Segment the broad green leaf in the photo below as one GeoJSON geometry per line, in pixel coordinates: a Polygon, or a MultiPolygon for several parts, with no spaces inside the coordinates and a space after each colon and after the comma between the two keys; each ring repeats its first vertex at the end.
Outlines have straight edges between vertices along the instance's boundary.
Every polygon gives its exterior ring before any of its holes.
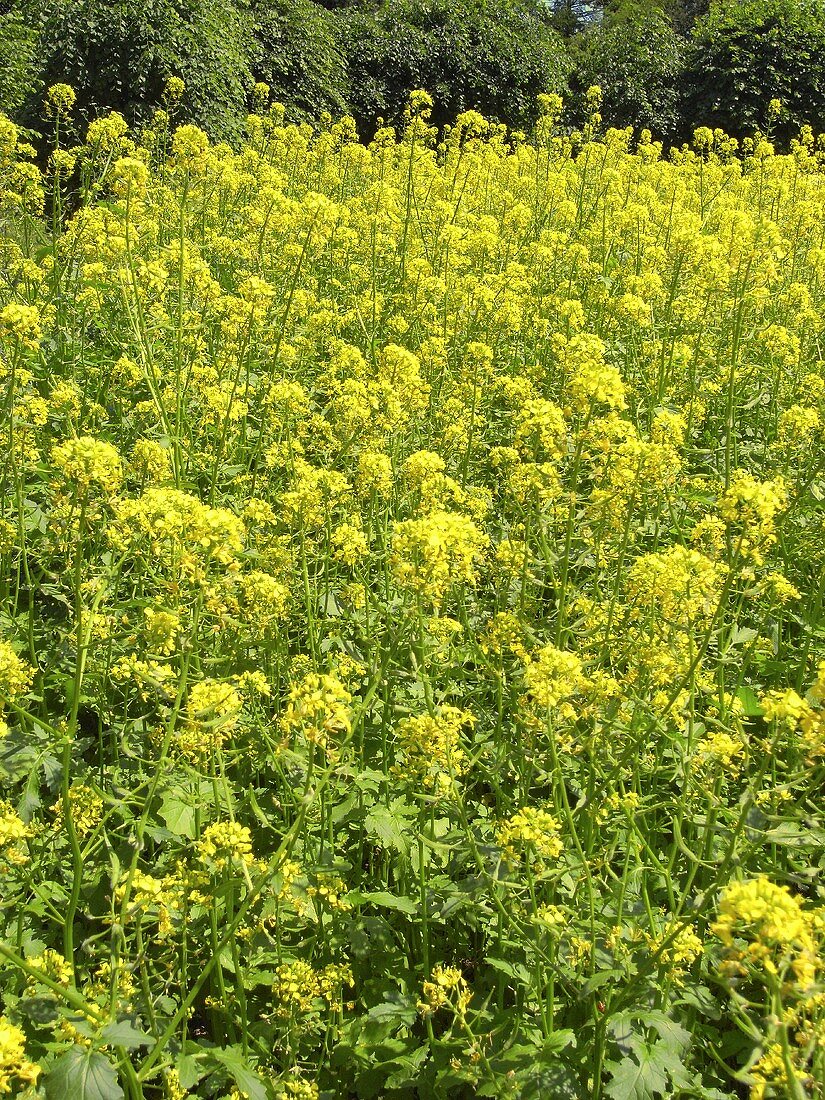
{"type": "Polygon", "coordinates": [[[609,1062],[606,1067],[614,1076],[606,1090],[606,1094],[618,1100],[649,1100],[653,1097],[668,1094],[668,1077],[675,1088],[682,1088],[689,1084],[688,1074],[680,1056],[689,1038],[686,1032],[663,1013],[652,1011],[638,1014],[638,1018],[656,1029],[663,1037],[651,1046],[635,1035],[628,1039],[626,1046],[634,1054],[637,1061],[628,1056],[621,1063],[609,1062]]]}
{"type": "Polygon", "coordinates": [[[196,1057],[190,1054],[182,1054],[178,1056],[175,1066],[182,1089],[191,1089],[206,1075],[207,1071],[200,1066],[196,1057]]]}
{"type": "Polygon", "coordinates": [[[75,1045],[59,1058],[45,1079],[45,1089],[48,1100],[122,1100],[124,1093],[118,1081],[116,1069],[105,1055],[75,1045]]]}
{"type": "Polygon", "coordinates": [[[418,911],[418,904],[409,897],[394,895],[386,891],[374,891],[370,892],[354,891],[347,895],[348,901],[358,904],[370,904],[404,913],[410,915],[415,915],[418,911]]]}
{"type": "Polygon", "coordinates": [[[187,837],[193,839],[195,835],[195,814],[194,807],[183,800],[178,792],[168,791],[163,794],[159,815],[171,833],[177,836],[187,837]]]}
{"type": "Polygon", "coordinates": [[[101,1036],[108,1045],[127,1048],[137,1048],[150,1045],[153,1041],[152,1036],[135,1028],[131,1021],[125,1019],[107,1025],[101,1032],[101,1036]]]}
{"type": "Polygon", "coordinates": [[[240,1090],[251,1100],[267,1100],[267,1091],[258,1074],[251,1070],[238,1047],[229,1047],[221,1049],[215,1049],[210,1051],[212,1058],[225,1068],[232,1077],[240,1090]]]}
{"type": "Polygon", "coordinates": [[[367,1013],[367,1018],[373,1021],[384,1020],[391,1020],[409,1026],[414,1022],[417,1012],[415,1005],[411,1000],[403,997],[399,993],[393,996],[386,996],[384,1001],[372,1006],[367,1013]]]}
{"type": "Polygon", "coordinates": [[[381,843],[383,847],[396,851],[400,854],[404,855],[408,854],[411,846],[408,824],[401,815],[394,814],[392,810],[384,806],[378,806],[365,817],[365,825],[369,834],[377,838],[381,843]]]}
{"type": "Polygon", "coordinates": [[[737,699],[741,702],[745,714],[750,717],[760,717],[763,713],[763,709],[756,694],[750,687],[744,686],[740,686],[736,692],[737,699]]]}

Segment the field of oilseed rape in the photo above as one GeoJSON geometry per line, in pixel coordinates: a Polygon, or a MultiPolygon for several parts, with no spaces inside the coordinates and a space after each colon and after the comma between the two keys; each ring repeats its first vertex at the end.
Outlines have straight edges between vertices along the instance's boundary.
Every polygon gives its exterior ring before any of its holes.
{"type": "Polygon", "coordinates": [[[553,96],[530,140],[465,113],[440,140],[428,126],[429,97],[413,95],[405,129],[359,145],[349,120],[295,128],[261,100],[237,151],[162,113],[136,134],[115,114],[91,122],[82,145],[69,145],[71,88],[49,92],[57,138],[42,172],[16,126],[0,117],[0,502],[0,991],[0,1094],[61,1100],[521,1097],[528,1098],[822,1098],[825,1078],[825,910],[821,877],[825,831],[825,438],[825,170],[810,132],[779,156],[762,134],[738,150],[723,134],[697,130],[694,147],[666,156],[647,134],[599,130],[597,90],[583,134],[561,134],[553,96]]]}

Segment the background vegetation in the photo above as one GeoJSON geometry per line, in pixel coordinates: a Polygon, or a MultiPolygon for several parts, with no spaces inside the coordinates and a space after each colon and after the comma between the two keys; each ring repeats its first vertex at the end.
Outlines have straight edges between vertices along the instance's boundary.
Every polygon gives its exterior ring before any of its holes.
{"type": "Polygon", "coordinates": [[[440,125],[462,110],[473,109],[517,129],[535,122],[539,92],[563,92],[571,106],[566,123],[580,126],[580,93],[595,82],[604,88],[603,118],[607,125],[649,127],[657,138],[677,144],[689,139],[696,124],[718,126],[737,136],[767,125],[767,103],[777,97],[784,106],[773,135],[785,143],[805,123],[822,130],[825,107],[825,3],[818,0],[674,0],[387,0],[383,3],[343,0],[118,0],[6,0],[0,6],[0,107],[31,128],[42,129],[42,91],[57,80],[71,83],[78,92],[78,118],[87,119],[97,110],[116,109],[132,124],[144,120],[158,103],[166,77],[179,74],[187,86],[181,114],[216,136],[235,139],[254,82],[265,81],[292,121],[317,118],[322,111],[353,113],[361,134],[370,137],[381,119],[398,126],[409,91],[424,86],[435,98],[434,122],[440,125]]]}
{"type": "MultiPolygon", "coordinates": [[[[694,147],[663,157],[658,143],[599,127],[595,92],[585,135],[567,135],[551,95],[530,141],[512,140],[470,111],[443,138],[430,123],[427,93],[411,96],[404,133],[356,141],[350,121],[294,126],[258,92],[237,149],[161,112],[134,132],[112,113],[71,134],[72,89],[49,89],[54,144],[40,171],[19,128],[0,115],[0,1088],[15,1100],[721,1100],[825,1100],[825,630],[825,252],[822,245],[825,155],[809,140],[781,156],[761,137],[735,155],[731,140],[698,128],[694,147]]],[[[170,108],[183,89],[176,77],[163,93],[170,108]]]]}

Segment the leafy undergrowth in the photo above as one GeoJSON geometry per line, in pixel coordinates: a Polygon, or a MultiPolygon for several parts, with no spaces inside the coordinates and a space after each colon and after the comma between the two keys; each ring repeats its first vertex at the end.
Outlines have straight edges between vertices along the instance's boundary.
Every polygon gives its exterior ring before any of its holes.
{"type": "Polygon", "coordinates": [[[2,375],[0,574],[2,989],[0,1091],[57,1098],[312,1097],[722,1098],[823,1095],[822,791],[825,736],[823,334],[825,177],[810,134],[782,157],[759,135],[738,154],[722,134],[698,130],[695,148],[664,158],[646,134],[598,133],[597,96],[584,134],[558,135],[552,97],[530,142],[465,114],[436,146],[424,93],[412,97],[406,131],[358,144],[347,119],[314,131],[283,125],[277,108],[249,117],[247,144],[235,151],[162,114],[136,135],[115,115],[92,122],[84,145],[68,145],[71,89],[51,90],[58,142],[43,176],[11,122],[0,119],[0,371],[2,375]]]}

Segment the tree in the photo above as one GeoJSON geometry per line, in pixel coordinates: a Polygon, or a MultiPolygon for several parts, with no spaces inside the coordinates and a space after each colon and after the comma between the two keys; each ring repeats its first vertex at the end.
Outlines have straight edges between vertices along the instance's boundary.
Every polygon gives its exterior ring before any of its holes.
{"type": "Polygon", "coordinates": [[[707,16],[696,24],[691,37],[686,85],[686,108],[688,117],[738,136],[767,125],[769,101],[779,99],[783,108],[774,133],[783,142],[795,135],[802,123],[821,128],[825,112],[825,0],[730,0],[712,5],[707,16]]]}
{"type": "Polygon", "coordinates": [[[602,115],[607,126],[649,128],[658,138],[669,139],[675,137],[681,126],[680,79],[683,68],[683,42],[664,13],[657,8],[628,10],[626,5],[621,12],[614,11],[611,18],[577,36],[573,47],[574,77],[571,84],[576,102],[589,85],[599,84],[603,92],[602,115]]]}
{"type": "Polygon", "coordinates": [[[390,122],[399,122],[410,91],[424,87],[436,100],[432,119],[438,126],[452,120],[458,113],[471,109],[520,129],[529,127],[536,117],[538,93],[563,90],[570,67],[562,39],[553,26],[550,11],[532,0],[403,0],[372,12],[351,8],[344,17],[343,48],[348,61],[351,108],[362,134],[372,131],[379,116],[390,122]]]}

